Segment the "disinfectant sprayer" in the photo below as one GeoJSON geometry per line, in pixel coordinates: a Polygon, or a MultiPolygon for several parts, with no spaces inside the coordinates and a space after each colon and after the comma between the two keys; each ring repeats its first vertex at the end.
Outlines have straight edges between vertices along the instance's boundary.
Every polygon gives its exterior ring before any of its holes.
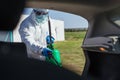
{"type": "Polygon", "coordinates": [[[52,43],[51,36],[52,38],[51,33],[51,25],[50,20],[48,15],[48,20],[49,32],[50,40],[50,44],[47,44],[47,48],[51,49],[52,51],[53,52],[48,54],[50,54],[46,59],[46,61],[50,62],[58,66],[62,67],[61,61],[60,54],[59,50],[55,49],[54,48],[54,44],[52,43]]]}

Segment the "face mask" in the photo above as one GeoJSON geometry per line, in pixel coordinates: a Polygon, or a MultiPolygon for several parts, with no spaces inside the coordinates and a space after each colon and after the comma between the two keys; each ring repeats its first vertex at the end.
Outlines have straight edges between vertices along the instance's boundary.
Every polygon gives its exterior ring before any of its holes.
{"type": "Polygon", "coordinates": [[[36,21],[39,23],[43,23],[47,21],[48,19],[47,15],[36,15],[36,21]]]}

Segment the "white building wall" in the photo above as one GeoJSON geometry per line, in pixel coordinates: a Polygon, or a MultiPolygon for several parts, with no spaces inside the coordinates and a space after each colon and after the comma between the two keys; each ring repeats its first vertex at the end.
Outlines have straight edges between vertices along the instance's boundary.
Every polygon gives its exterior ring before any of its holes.
{"type": "MultiPolygon", "coordinates": [[[[58,20],[54,20],[54,25],[56,25],[56,26],[55,30],[56,34],[55,33],[56,37],[55,41],[64,41],[65,40],[64,36],[65,38],[64,33],[64,21],[58,20]]],[[[19,32],[18,32],[21,22],[27,17],[29,16],[27,15],[22,15],[20,20],[16,28],[13,32],[13,42],[21,42],[21,38],[19,32]]]]}
{"type": "Polygon", "coordinates": [[[56,19],[54,24],[58,27],[55,28],[56,36],[56,41],[64,41],[65,40],[64,31],[64,21],[57,20],[56,19]]]}

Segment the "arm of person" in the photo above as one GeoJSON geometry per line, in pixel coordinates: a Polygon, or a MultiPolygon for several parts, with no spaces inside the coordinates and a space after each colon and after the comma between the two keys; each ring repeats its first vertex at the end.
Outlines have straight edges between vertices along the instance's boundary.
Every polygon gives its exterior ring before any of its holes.
{"type": "Polygon", "coordinates": [[[41,45],[35,41],[34,37],[35,35],[34,36],[35,28],[31,26],[27,27],[22,27],[22,24],[19,30],[20,35],[22,40],[26,45],[28,48],[29,46],[29,49],[35,54],[28,54],[28,57],[32,57],[38,59],[42,58],[40,59],[44,58],[43,57],[42,53],[43,49],[42,45],[41,45]]]}

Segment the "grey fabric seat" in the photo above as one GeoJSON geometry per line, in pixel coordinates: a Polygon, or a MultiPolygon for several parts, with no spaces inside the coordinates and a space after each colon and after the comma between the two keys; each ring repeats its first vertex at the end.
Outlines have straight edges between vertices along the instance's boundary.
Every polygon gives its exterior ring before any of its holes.
{"type": "Polygon", "coordinates": [[[88,54],[85,54],[87,59],[86,65],[83,73],[84,80],[120,80],[120,75],[119,77],[120,71],[120,55],[118,54],[111,54],[96,52],[88,51],[88,54]]]}
{"type": "Polygon", "coordinates": [[[40,79],[47,80],[81,80],[81,79],[80,75],[78,75],[64,68],[59,67],[55,65],[45,62],[40,61],[35,59],[31,59],[27,58],[26,48],[24,44],[22,43],[12,43],[0,42],[0,75],[1,73],[0,78],[3,80],[42,80],[40,79]]]}

